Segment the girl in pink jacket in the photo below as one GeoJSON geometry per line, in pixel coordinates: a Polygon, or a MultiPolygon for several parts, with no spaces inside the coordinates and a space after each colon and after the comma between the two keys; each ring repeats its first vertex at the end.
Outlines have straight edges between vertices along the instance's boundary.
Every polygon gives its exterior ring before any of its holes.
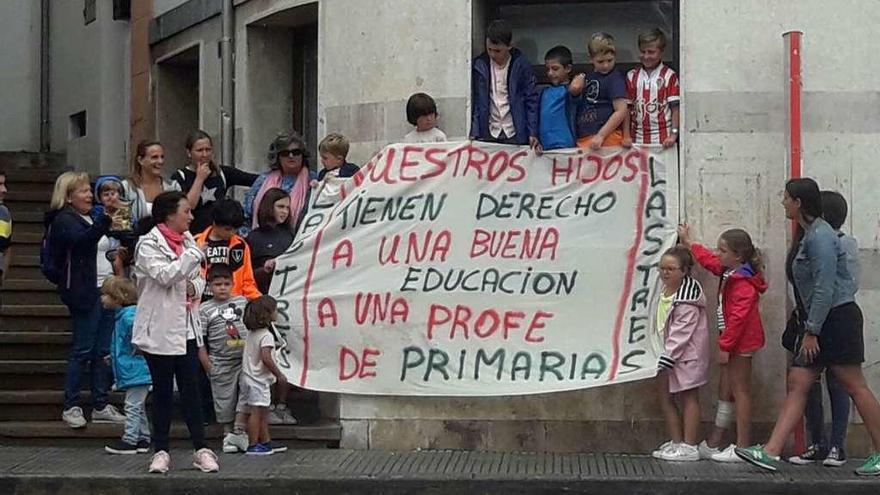
{"type": "Polygon", "coordinates": [[[683,246],[676,246],[665,252],[661,259],[659,266],[662,284],[656,312],[656,328],[661,331],[665,342],[664,351],[658,362],[659,371],[660,401],[671,439],[651,454],[654,458],[670,461],[696,461],[700,459],[697,444],[697,437],[700,425],[699,387],[708,382],[710,349],[705,298],[700,284],[690,276],[695,261],[689,249],[683,246]],[[673,396],[678,396],[681,404],[680,413],[673,396]]]}

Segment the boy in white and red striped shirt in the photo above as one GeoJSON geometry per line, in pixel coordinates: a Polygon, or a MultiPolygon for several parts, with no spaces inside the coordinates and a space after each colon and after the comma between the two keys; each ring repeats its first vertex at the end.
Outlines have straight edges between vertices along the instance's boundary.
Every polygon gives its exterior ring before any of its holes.
{"type": "Polygon", "coordinates": [[[678,76],[674,70],[662,63],[662,58],[666,43],[666,37],[660,29],[655,28],[639,34],[638,41],[642,66],[629,71],[627,75],[627,87],[631,116],[631,128],[624,128],[624,146],[632,143],[636,145],[661,145],[666,148],[677,144],[679,129],[679,83],[678,76]]]}

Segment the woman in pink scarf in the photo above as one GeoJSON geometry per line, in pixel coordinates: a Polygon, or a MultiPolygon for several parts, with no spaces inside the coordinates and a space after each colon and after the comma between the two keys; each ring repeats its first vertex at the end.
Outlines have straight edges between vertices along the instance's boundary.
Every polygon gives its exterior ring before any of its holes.
{"type": "Polygon", "coordinates": [[[296,232],[299,224],[306,211],[310,189],[309,182],[317,177],[309,168],[308,159],[309,155],[303,138],[295,132],[278,135],[270,145],[267,159],[270,165],[270,170],[260,175],[244,198],[243,204],[246,218],[246,232],[257,227],[257,217],[256,212],[265,193],[272,188],[280,188],[289,194],[290,200],[290,215],[289,220],[291,228],[296,232]]]}

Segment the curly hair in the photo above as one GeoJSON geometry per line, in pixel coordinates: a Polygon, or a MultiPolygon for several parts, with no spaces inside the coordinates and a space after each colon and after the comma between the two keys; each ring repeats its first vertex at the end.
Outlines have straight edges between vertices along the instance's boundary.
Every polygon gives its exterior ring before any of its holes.
{"type": "Polygon", "coordinates": [[[308,168],[308,160],[310,156],[304,138],[300,134],[295,131],[291,131],[288,133],[278,133],[269,146],[267,154],[267,159],[270,169],[275,170],[280,168],[279,152],[288,149],[291,144],[298,144],[303,153],[303,166],[308,168]]]}

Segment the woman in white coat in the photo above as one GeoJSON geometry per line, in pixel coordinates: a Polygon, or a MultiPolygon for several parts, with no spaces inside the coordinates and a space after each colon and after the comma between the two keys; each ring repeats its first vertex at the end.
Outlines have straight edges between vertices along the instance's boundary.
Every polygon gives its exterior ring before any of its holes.
{"type": "Polygon", "coordinates": [[[206,447],[197,379],[198,362],[197,349],[201,339],[197,306],[206,283],[200,272],[205,257],[188,230],[193,218],[188,200],[182,192],[170,191],[157,195],[152,206],[152,215],[157,225],[139,240],[135,255],[135,274],[139,295],[139,300],[133,329],[132,342],[145,356],[153,381],[153,436],[155,453],[151,461],[150,472],[165,473],[170,467],[169,442],[173,388],[175,378],[179,389],[182,409],[195,451],[192,465],[205,472],[219,471],[216,455],[206,447]]]}

